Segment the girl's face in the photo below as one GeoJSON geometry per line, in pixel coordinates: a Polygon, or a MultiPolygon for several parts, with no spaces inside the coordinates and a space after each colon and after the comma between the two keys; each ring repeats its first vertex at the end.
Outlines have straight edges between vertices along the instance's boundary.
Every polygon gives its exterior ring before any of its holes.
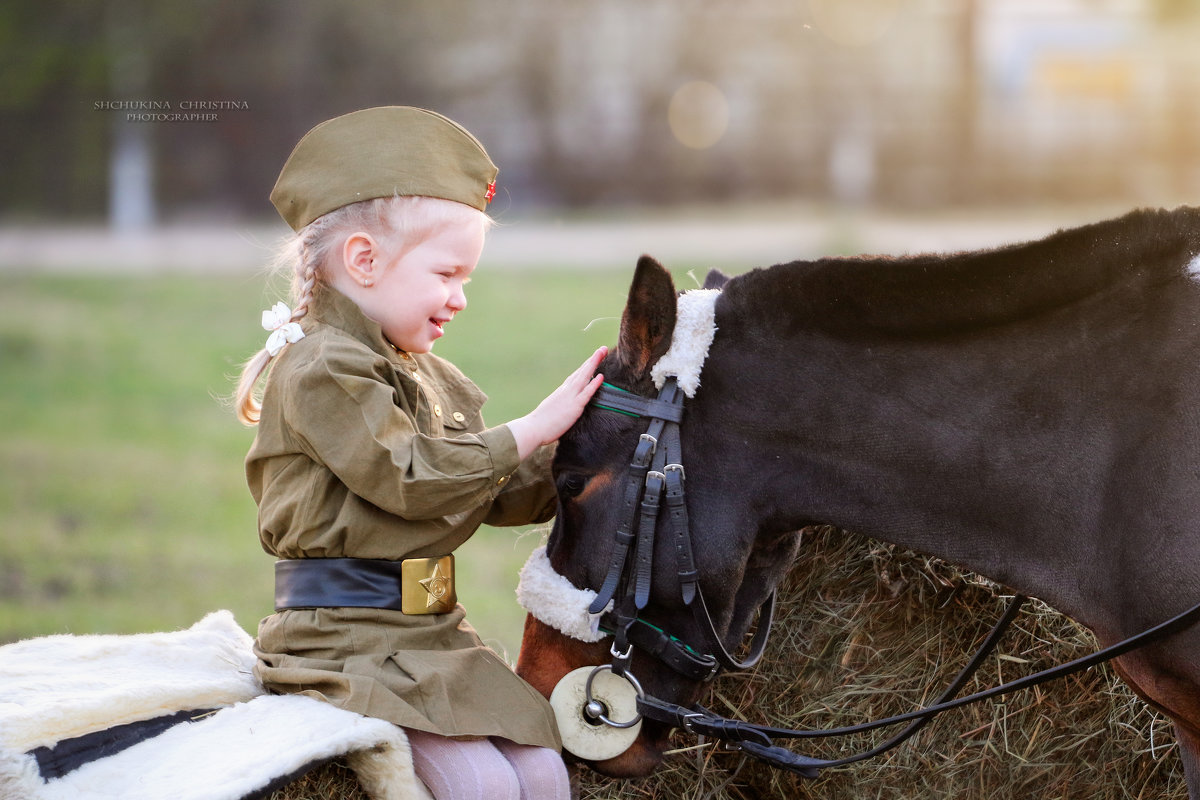
{"type": "Polygon", "coordinates": [[[395,347],[410,353],[427,353],[444,333],[443,326],[468,304],[463,290],[481,255],[485,237],[483,225],[448,222],[436,228],[418,244],[399,254],[385,244],[376,253],[374,286],[361,295],[360,306],[365,314],[380,324],[385,335],[395,347]]]}

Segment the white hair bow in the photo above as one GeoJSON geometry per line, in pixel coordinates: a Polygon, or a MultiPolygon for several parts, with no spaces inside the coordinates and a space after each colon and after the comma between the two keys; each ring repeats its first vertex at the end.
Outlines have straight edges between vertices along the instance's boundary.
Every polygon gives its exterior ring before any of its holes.
{"type": "Polygon", "coordinates": [[[277,302],[271,309],[262,311],[262,327],[271,332],[264,347],[272,357],[276,356],[285,344],[299,341],[305,335],[299,324],[291,321],[292,312],[284,302],[277,302]]]}

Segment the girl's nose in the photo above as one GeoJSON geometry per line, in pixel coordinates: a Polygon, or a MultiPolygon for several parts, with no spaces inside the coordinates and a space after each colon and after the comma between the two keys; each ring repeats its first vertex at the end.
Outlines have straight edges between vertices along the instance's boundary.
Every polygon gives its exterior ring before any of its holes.
{"type": "Polygon", "coordinates": [[[447,303],[448,307],[456,311],[462,311],[467,305],[467,300],[463,286],[458,284],[449,296],[447,303]]]}

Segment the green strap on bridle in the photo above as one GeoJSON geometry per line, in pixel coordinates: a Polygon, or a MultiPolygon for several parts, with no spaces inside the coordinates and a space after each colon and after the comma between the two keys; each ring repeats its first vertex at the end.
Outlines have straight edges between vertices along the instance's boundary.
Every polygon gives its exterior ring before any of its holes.
{"type": "MultiPolygon", "coordinates": [[[[606,405],[599,402],[592,402],[595,407],[637,418],[640,418],[642,415],[626,410],[606,405]]],[[[604,381],[601,386],[606,388],[627,394],[635,394],[627,390],[604,381]]]]}

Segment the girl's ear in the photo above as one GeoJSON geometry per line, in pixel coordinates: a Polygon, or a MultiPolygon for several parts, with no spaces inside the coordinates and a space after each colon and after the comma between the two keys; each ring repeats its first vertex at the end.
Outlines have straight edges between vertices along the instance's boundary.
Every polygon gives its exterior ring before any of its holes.
{"type": "Polygon", "coordinates": [[[351,280],[356,284],[368,287],[372,286],[378,277],[378,269],[376,262],[380,255],[379,246],[370,234],[359,231],[349,235],[342,246],[342,266],[351,280]]]}

